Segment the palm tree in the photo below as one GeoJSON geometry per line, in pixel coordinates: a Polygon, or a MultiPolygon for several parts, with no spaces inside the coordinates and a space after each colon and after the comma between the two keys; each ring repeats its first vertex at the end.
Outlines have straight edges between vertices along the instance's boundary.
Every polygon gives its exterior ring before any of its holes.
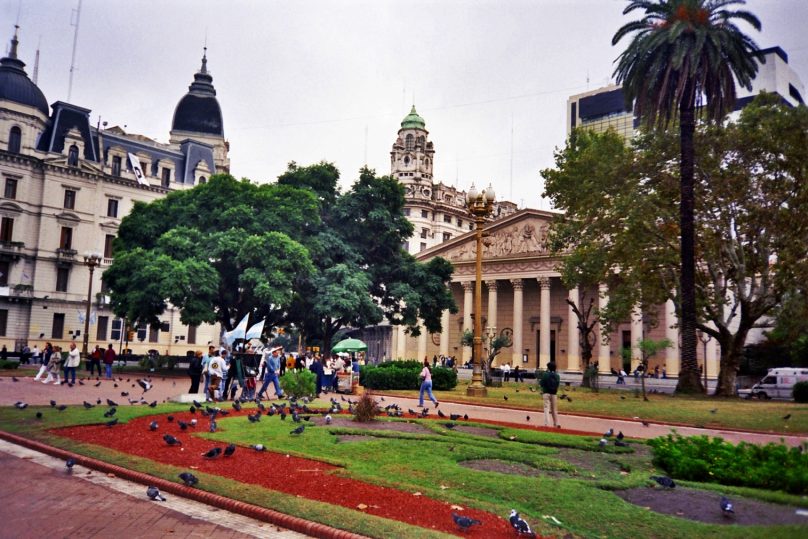
{"type": "Polygon", "coordinates": [[[736,95],[733,75],[740,85],[749,88],[757,70],[758,46],[734,24],[734,20],[746,22],[758,31],[761,27],[759,20],[748,11],[728,11],[727,7],[734,4],[745,4],[745,0],[632,0],[624,11],[624,15],[636,10],[644,10],[644,18],[626,24],[617,31],[612,40],[613,46],[630,33],[634,35],[626,50],[619,56],[614,75],[623,88],[628,103],[634,101],[636,115],[648,125],[665,128],[678,118],[680,134],[680,257],[681,263],[680,286],[681,369],[677,392],[703,392],[699,377],[696,354],[697,347],[696,326],[694,200],[694,150],[693,141],[697,109],[709,120],[719,120],[732,110],[736,95]]]}

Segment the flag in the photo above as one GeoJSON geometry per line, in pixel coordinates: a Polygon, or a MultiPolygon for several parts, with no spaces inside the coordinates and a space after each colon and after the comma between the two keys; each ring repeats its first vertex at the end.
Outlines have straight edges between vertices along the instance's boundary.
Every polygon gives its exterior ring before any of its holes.
{"type": "Polygon", "coordinates": [[[233,330],[224,334],[224,340],[228,345],[232,345],[233,342],[238,339],[244,339],[248,321],[249,313],[245,315],[245,316],[233,330]]]}
{"type": "Polygon", "coordinates": [[[249,340],[255,338],[260,338],[263,332],[264,326],[266,319],[265,319],[255,324],[249,328],[245,335],[245,340],[249,340]]]}
{"type": "Polygon", "coordinates": [[[142,170],[140,162],[138,157],[130,152],[128,155],[129,160],[132,166],[133,172],[139,184],[148,185],[148,183],[142,170]]]}

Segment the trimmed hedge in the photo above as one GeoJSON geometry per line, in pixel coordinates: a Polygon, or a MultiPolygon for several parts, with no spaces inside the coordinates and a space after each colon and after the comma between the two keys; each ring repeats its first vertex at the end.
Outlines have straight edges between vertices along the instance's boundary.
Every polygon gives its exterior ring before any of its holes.
{"type": "MultiPolygon", "coordinates": [[[[420,373],[424,365],[416,361],[392,361],[373,366],[367,365],[360,370],[360,385],[370,389],[393,390],[418,390],[421,384],[420,373]]],[[[451,369],[436,367],[432,369],[433,390],[452,390],[457,384],[457,374],[451,369]]]]}
{"type": "Polygon", "coordinates": [[[803,381],[795,383],[792,391],[795,402],[800,403],[808,403],[808,382],[803,381]]]}
{"type": "Polygon", "coordinates": [[[13,360],[0,360],[0,369],[15,369],[19,367],[20,363],[19,361],[13,360]]]}
{"type": "Polygon", "coordinates": [[[799,447],[789,447],[783,444],[773,444],[759,445],[742,442],[734,445],[718,437],[698,436],[684,437],[678,434],[672,434],[665,437],[655,438],[647,442],[653,449],[653,463],[667,471],[674,478],[703,482],[714,482],[726,485],[733,485],[784,491],[795,494],[808,494],[808,453],[803,453],[799,447]]]}

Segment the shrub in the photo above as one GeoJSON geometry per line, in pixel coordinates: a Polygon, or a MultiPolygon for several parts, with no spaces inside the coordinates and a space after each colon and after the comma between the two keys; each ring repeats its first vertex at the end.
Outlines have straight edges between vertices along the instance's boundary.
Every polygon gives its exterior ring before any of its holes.
{"type": "Polygon", "coordinates": [[[796,403],[808,403],[808,382],[802,381],[796,383],[793,387],[793,397],[796,403]]]}
{"type": "Polygon", "coordinates": [[[19,367],[19,361],[13,360],[0,360],[0,369],[15,369],[19,367]]]}
{"type": "Polygon", "coordinates": [[[808,454],[801,452],[800,448],[771,443],[764,445],[758,445],[742,442],[736,445],[731,444],[718,437],[699,436],[685,437],[677,433],[647,441],[654,453],[653,463],[665,470],[673,477],[681,479],[784,491],[796,494],[808,494],[808,454]]]}
{"type": "Polygon", "coordinates": [[[369,393],[364,393],[359,399],[354,408],[354,420],[358,422],[368,422],[374,420],[377,415],[381,412],[376,402],[369,393]]]}
{"type": "MultiPolygon", "coordinates": [[[[362,368],[360,375],[360,384],[369,389],[390,390],[416,390],[420,388],[421,381],[419,376],[423,365],[415,361],[397,361],[373,366],[366,366],[362,368]]],[[[432,369],[433,389],[438,390],[452,390],[457,384],[457,374],[451,369],[437,367],[432,369]]]]}
{"type": "Polygon", "coordinates": [[[307,369],[297,370],[291,369],[287,369],[285,373],[280,379],[281,386],[284,392],[290,396],[295,398],[299,398],[307,396],[312,397],[316,395],[316,375],[307,369]]]}
{"type": "Polygon", "coordinates": [[[441,367],[432,368],[433,390],[451,390],[455,388],[457,384],[457,373],[451,369],[441,367]]]}

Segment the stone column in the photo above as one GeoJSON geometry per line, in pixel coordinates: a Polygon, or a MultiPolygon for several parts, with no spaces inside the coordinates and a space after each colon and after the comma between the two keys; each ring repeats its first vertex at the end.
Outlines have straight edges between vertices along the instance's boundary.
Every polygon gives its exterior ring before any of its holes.
{"type": "MultiPolygon", "coordinates": [[[[581,371],[580,358],[580,336],[578,326],[578,318],[571,306],[568,306],[568,322],[567,371],[581,371]]],[[[579,289],[575,287],[568,291],[568,300],[578,306],[579,302],[579,289]]]]}
{"type": "Polygon", "coordinates": [[[408,359],[407,357],[406,346],[408,337],[405,331],[405,325],[397,325],[396,328],[396,350],[394,359],[408,359]]]}
{"type": "Polygon", "coordinates": [[[428,342],[427,340],[429,335],[428,331],[423,323],[419,324],[420,333],[418,337],[417,344],[417,355],[416,359],[422,362],[427,354],[427,346],[428,342]]]}
{"type": "MultiPolygon", "coordinates": [[[[599,342],[598,353],[599,372],[602,373],[610,374],[611,363],[610,350],[610,344],[608,339],[603,338],[607,336],[607,332],[604,323],[598,323],[598,338],[599,342]]],[[[599,297],[598,306],[600,310],[604,310],[608,305],[609,300],[608,295],[608,286],[602,282],[599,286],[599,297]]]]}
{"type": "Polygon", "coordinates": [[[511,282],[514,290],[513,311],[513,324],[512,347],[511,366],[519,365],[522,366],[523,342],[523,328],[524,324],[523,317],[523,279],[512,279],[511,282]]]}
{"type": "Polygon", "coordinates": [[[439,353],[445,357],[449,357],[449,341],[450,327],[449,329],[450,321],[450,313],[448,309],[442,311],[441,324],[442,329],[440,337],[439,353]]]}
{"type": "MultiPolygon", "coordinates": [[[[630,329],[631,333],[631,371],[633,372],[641,362],[642,357],[642,353],[639,347],[639,343],[643,337],[642,312],[639,304],[634,306],[631,315],[631,325],[630,329]]],[[[620,359],[622,367],[622,356],[620,359]]]]}
{"type": "Polygon", "coordinates": [[[550,277],[538,277],[540,292],[540,333],[539,362],[538,367],[544,369],[550,360],[550,336],[551,326],[550,303],[550,277]]]}
{"type": "Polygon", "coordinates": [[[669,299],[665,304],[665,315],[664,320],[666,331],[665,330],[666,337],[673,345],[665,350],[665,364],[668,377],[678,377],[680,370],[679,339],[678,319],[674,302],[669,299]]]}
{"type": "MultiPolygon", "coordinates": [[[[471,281],[462,282],[464,292],[463,313],[463,334],[467,331],[472,331],[472,320],[471,316],[473,308],[473,295],[475,283],[471,281]]],[[[464,363],[472,359],[472,346],[464,346],[462,352],[462,357],[463,363],[464,363]]]]}
{"type": "Polygon", "coordinates": [[[487,323],[483,328],[484,334],[487,327],[497,328],[497,280],[490,280],[485,282],[488,292],[488,302],[487,323]]]}

